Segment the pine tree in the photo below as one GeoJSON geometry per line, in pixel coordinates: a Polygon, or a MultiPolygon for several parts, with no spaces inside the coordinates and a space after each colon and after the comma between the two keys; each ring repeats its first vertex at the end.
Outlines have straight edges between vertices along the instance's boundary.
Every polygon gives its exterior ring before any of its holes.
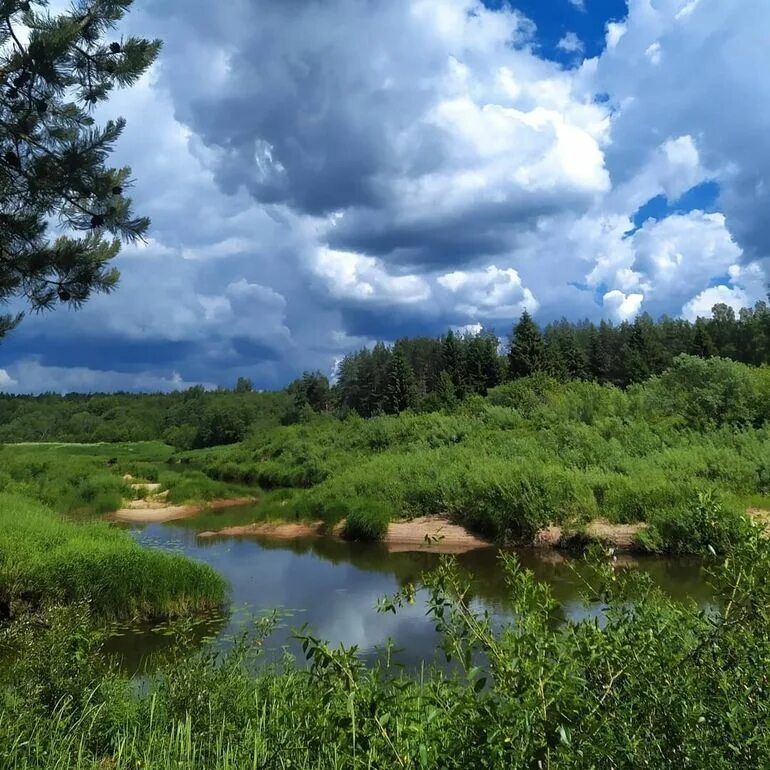
{"type": "MultiPolygon", "coordinates": [[[[114,88],[130,86],[148,69],[160,50],[160,42],[130,37],[121,41],[111,34],[134,0],[76,0],[70,11],[49,17],[42,1],[2,0],[0,18],[0,300],[23,297],[33,309],[49,309],[60,303],[78,307],[94,292],[109,292],[115,287],[119,273],[109,265],[120,249],[120,240],[133,241],[143,236],[150,220],[136,217],[126,194],[130,175],[129,168],[110,168],[106,162],[125,125],[122,119],[108,121],[103,127],[97,127],[89,111],[107,99],[114,88]],[[58,220],[65,229],[82,233],[79,238],[64,234],[52,241],[48,234],[50,220],[58,220]]],[[[0,337],[22,320],[20,316],[4,316],[0,321],[0,337]]]]}
{"type": "Polygon", "coordinates": [[[463,364],[463,378],[468,391],[486,396],[488,389],[499,385],[502,379],[498,354],[499,340],[493,332],[485,330],[478,334],[470,334],[462,339],[464,349],[463,364]]]}
{"type": "Polygon", "coordinates": [[[401,349],[397,347],[392,354],[388,368],[385,395],[385,411],[390,414],[397,414],[416,405],[417,401],[417,387],[414,372],[401,349]]]}
{"type": "Polygon", "coordinates": [[[544,367],[544,344],[539,329],[526,309],[519,322],[514,328],[512,335],[509,353],[509,373],[512,378],[523,377],[538,371],[542,371],[544,367]]]}

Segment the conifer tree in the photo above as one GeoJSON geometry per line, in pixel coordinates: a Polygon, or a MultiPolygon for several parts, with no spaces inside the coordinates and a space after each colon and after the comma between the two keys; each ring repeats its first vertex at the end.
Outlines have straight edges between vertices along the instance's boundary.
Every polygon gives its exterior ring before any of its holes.
{"type": "Polygon", "coordinates": [[[589,372],[594,379],[600,382],[610,382],[612,370],[612,328],[606,321],[602,321],[597,329],[592,330],[589,347],[589,372]]]}
{"type": "Polygon", "coordinates": [[[459,394],[463,389],[463,364],[460,346],[454,332],[450,329],[447,333],[442,342],[442,350],[441,354],[442,370],[447,372],[455,388],[455,392],[459,394]]]}
{"type": "Polygon", "coordinates": [[[396,347],[390,360],[387,373],[387,381],[385,391],[385,411],[390,414],[397,414],[416,405],[417,399],[417,387],[414,372],[401,349],[396,347]]]}
{"type": "Polygon", "coordinates": [[[523,377],[544,369],[544,344],[539,329],[526,309],[513,331],[509,353],[509,373],[512,378],[523,377]]]}
{"type": "MultiPolygon", "coordinates": [[[[78,307],[94,292],[108,292],[115,287],[119,274],[109,264],[119,251],[121,241],[134,241],[145,234],[150,220],[134,215],[126,190],[130,183],[130,169],[109,167],[108,158],[125,125],[121,118],[97,127],[90,111],[99,103],[108,99],[113,88],[130,86],[148,69],[160,50],[160,42],[131,37],[122,39],[113,31],[134,0],[76,0],[68,12],[50,15],[43,0],[0,0],[0,302],[19,296],[33,309],[49,309],[60,303],[78,307]],[[53,240],[49,233],[51,219],[59,222],[63,232],[53,240]]],[[[0,336],[13,327],[22,316],[4,316],[0,322],[0,336]]]]}

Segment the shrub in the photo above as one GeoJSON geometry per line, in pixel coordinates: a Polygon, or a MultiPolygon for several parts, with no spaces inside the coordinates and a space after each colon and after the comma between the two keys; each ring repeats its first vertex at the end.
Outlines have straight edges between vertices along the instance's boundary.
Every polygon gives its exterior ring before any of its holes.
{"type": "Polygon", "coordinates": [[[370,541],[382,539],[386,533],[391,519],[390,511],[383,503],[373,500],[359,499],[353,504],[346,506],[344,534],[345,539],[370,541]]]}
{"type": "Polygon", "coordinates": [[[708,551],[724,554],[746,540],[752,529],[752,525],[745,513],[725,505],[712,491],[699,492],[696,499],[688,506],[656,512],[651,519],[651,531],[646,539],[648,546],[657,543],[666,551],[674,553],[704,553],[708,551]]]}

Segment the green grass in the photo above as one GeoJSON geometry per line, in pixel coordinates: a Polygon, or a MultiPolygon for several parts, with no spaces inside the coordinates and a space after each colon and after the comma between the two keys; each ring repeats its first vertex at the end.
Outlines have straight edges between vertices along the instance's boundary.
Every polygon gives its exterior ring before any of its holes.
{"type": "Polygon", "coordinates": [[[224,600],[226,589],[223,579],[208,567],[181,556],[141,548],[127,533],[104,522],[71,523],[46,507],[17,495],[0,494],[0,615],[16,615],[24,610],[35,609],[54,603],[68,603],[87,600],[98,617],[105,619],[159,618],[182,615],[219,606],[224,600]]]}

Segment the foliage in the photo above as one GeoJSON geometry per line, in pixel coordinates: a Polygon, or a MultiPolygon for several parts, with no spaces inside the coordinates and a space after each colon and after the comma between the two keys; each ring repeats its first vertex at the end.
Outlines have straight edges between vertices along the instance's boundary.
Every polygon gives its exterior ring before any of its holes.
{"type": "Polygon", "coordinates": [[[553,523],[577,530],[598,516],[620,525],[647,521],[652,526],[640,546],[653,550],[726,550],[743,532],[733,513],[768,491],[770,434],[765,426],[767,371],[716,358],[708,360],[680,356],[668,373],[626,391],[594,382],[560,382],[542,372],[492,388],[486,398],[467,398],[450,412],[336,420],[330,416],[256,435],[238,448],[194,459],[203,471],[214,478],[248,480],[265,488],[293,488],[299,493],[286,502],[286,512],[313,510],[319,518],[331,510],[356,510],[356,527],[373,499],[386,507],[389,516],[443,514],[499,541],[528,542],[540,527],[553,523]],[[702,495],[711,495],[724,521],[724,533],[698,536],[702,495]],[[686,373],[697,367],[700,387],[689,387],[686,373]],[[692,524],[694,530],[688,540],[680,529],[692,524]]]}
{"type": "MultiPolygon", "coordinates": [[[[298,633],[308,663],[306,667],[286,659],[280,669],[258,665],[269,622],[260,622],[227,653],[217,655],[209,649],[173,656],[139,688],[99,653],[100,640],[81,608],[50,611],[41,626],[30,620],[11,627],[0,640],[14,653],[0,687],[0,765],[11,770],[58,767],[94,770],[98,768],[280,768],[356,768],[389,767],[453,770],[469,768],[691,768],[695,770],[764,767],[770,763],[768,662],[770,653],[770,545],[753,538],[712,569],[718,596],[711,612],[667,599],[644,576],[595,561],[585,595],[606,607],[603,624],[588,618],[570,623],[554,623],[556,603],[548,585],[538,583],[510,556],[505,563],[515,624],[499,627],[490,616],[473,613],[470,591],[449,561],[425,579],[430,612],[453,670],[426,668],[417,676],[406,676],[385,652],[378,665],[367,669],[354,648],[331,648],[307,629],[298,633]]],[[[407,585],[398,595],[381,601],[381,611],[395,611],[414,600],[415,586],[407,585]]]]}
{"type": "MultiPolygon", "coordinates": [[[[106,163],[126,123],[120,118],[97,127],[91,113],[95,105],[107,100],[114,88],[130,86],[149,68],[159,52],[161,42],[132,37],[118,39],[111,33],[133,2],[129,0],[78,0],[69,11],[51,16],[41,1],[3,0],[0,23],[0,300],[22,295],[35,310],[50,308],[59,302],[79,307],[93,293],[113,290],[119,275],[109,264],[120,249],[120,240],[135,241],[144,235],[150,220],[136,217],[125,191],[130,182],[130,168],[109,168],[106,163]],[[51,243],[47,235],[49,222],[56,217],[68,231],[86,233],[80,237],[64,234],[51,243]]],[[[22,318],[5,315],[0,323],[0,337],[22,318]]]]}
{"type": "Polygon", "coordinates": [[[12,492],[38,501],[73,519],[84,519],[118,510],[126,500],[142,496],[141,490],[132,489],[131,483],[160,483],[171,503],[198,503],[209,500],[244,497],[254,492],[235,479],[216,479],[204,473],[189,462],[178,462],[169,446],[157,442],[148,443],[83,445],[51,444],[0,447],[0,458],[3,470],[0,474],[0,492],[12,492]],[[125,474],[134,477],[131,481],[124,480],[125,474]]]}
{"type": "Polygon", "coordinates": [[[210,391],[196,386],[185,391],[163,394],[124,394],[62,395],[46,394],[37,397],[0,395],[0,442],[65,442],[70,443],[129,442],[162,440],[181,450],[186,450],[240,441],[249,434],[278,425],[289,400],[285,393],[258,393],[243,389],[210,391]]]}

